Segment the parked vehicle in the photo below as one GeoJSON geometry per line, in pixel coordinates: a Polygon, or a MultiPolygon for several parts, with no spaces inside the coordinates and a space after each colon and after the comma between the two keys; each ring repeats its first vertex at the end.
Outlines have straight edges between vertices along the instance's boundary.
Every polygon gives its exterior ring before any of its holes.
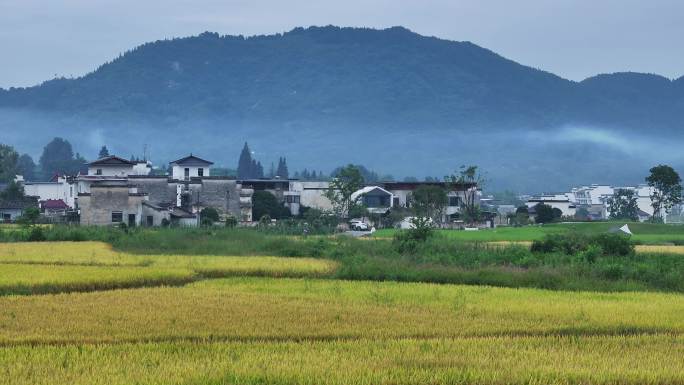
{"type": "Polygon", "coordinates": [[[353,220],[349,222],[350,225],[350,229],[354,231],[368,231],[370,230],[370,226],[366,223],[360,220],[353,220]]]}

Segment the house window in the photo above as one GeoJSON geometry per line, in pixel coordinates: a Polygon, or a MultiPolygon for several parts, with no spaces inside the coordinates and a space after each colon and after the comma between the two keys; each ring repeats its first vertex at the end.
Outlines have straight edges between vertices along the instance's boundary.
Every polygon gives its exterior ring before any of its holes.
{"type": "Polygon", "coordinates": [[[2,213],[2,216],[3,222],[10,222],[11,220],[11,214],[7,213],[2,213]]]}
{"type": "Polygon", "coordinates": [[[285,198],[286,203],[300,203],[300,196],[296,195],[286,195],[285,198]]]}
{"type": "Polygon", "coordinates": [[[123,213],[121,212],[112,212],[111,219],[112,217],[112,223],[121,223],[123,220],[123,213]]]}
{"type": "Polygon", "coordinates": [[[399,207],[400,204],[399,197],[393,197],[393,207],[399,207]]]}
{"type": "Polygon", "coordinates": [[[189,179],[190,175],[190,170],[189,168],[185,168],[184,171],[184,175],[186,180],[189,179]]]}
{"type": "Polygon", "coordinates": [[[70,187],[70,197],[73,197],[73,187],[70,187]]]}
{"type": "Polygon", "coordinates": [[[449,196],[449,206],[452,207],[460,207],[461,205],[461,197],[457,196],[449,196]]]}
{"type": "Polygon", "coordinates": [[[203,177],[204,175],[204,169],[202,168],[198,168],[198,175],[199,177],[203,177]]]}
{"type": "Polygon", "coordinates": [[[128,217],[128,226],[130,227],[134,227],[136,224],[136,215],[134,214],[129,214],[128,217]]]}
{"type": "Polygon", "coordinates": [[[96,171],[96,175],[102,175],[102,169],[97,169],[96,171]]]}
{"type": "Polygon", "coordinates": [[[154,217],[152,215],[148,215],[150,216],[147,216],[147,226],[151,227],[154,226],[154,217]]]}

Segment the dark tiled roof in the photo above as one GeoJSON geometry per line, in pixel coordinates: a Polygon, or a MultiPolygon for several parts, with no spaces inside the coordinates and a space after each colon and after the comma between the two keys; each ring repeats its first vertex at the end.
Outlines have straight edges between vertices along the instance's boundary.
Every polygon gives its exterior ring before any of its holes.
{"type": "Polygon", "coordinates": [[[136,164],[136,163],[127,160],[116,156],[109,156],[89,163],[89,166],[106,166],[127,165],[132,166],[136,164]]]}
{"type": "Polygon", "coordinates": [[[181,218],[196,218],[196,214],[190,213],[182,209],[176,207],[172,210],[171,215],[172,217],[181,218]]]}
{"type": "Polygon", "coordinates": [[[180,165],[187,164],[200,164],[211,165],[215,163],[211,162],[190,154],[190,155],[172,162],[170,163],[172,164],[176,164],[180,165]]]}
{"type": "Polygon", "coordinates": [[[49,199],[40,202],[43,209],[67,209],[70,207],[61,199],[56,200],[50,199],[49,199]]]}
{"type": "Polygon", "coordinates": [[[33,207],[35,206],[35,202],[24,200],[0,200],[0,208],[5,209],[24,209],[29,207],[33,207]]]}

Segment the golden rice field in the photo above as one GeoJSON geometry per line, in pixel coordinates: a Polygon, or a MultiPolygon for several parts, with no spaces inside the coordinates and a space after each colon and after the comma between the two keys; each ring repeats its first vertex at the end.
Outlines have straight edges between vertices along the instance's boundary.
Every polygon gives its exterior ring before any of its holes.
{"type": "Polygon", "coordinates": [[[681,294],[636,292],[614,293],[573,292],[414,283],[351,281],[320,279],[335,269],[335,263],[318,259],[152,255],[142,256],[118,253],[102,243],[38,243],[30,244],[0,244],[0,287],[78,287],[82,289],[54,294],[0,296],[0,384],[424,384],[684,384],[684,302],[681,294]],[[128,287],[120,283],[163,277],[190,278],[174,287],[162,281],[128,287]]]}
{"type": "Polygon", "coordinates": [[[101,290],[120,288],[141,287],[182,284],[208,277],[223,277],[239,275],[285,277],[322,277],[330,274],[336,267],[336,263],[328,260],[304,258],[205,256],[159,255],[147,255],[143,256],[116,252],[109,245],[99,242],[44,242],[42,243],[0,243],[0,294],[31,294],[101,290]]]}
{"type": "MultiPolygon", "coordinates": [[[[635,245],[635,250],[637,253],[650,254],[680,254],[684,255],[684,246],[676,245],[635,245]]],[[[530,247],[533,243],[529,241],[494,241],[492,242],[487,242],[487,245],[494,247],[506,247],[512,245],[517,245],[525,247],[530,247]]]]}

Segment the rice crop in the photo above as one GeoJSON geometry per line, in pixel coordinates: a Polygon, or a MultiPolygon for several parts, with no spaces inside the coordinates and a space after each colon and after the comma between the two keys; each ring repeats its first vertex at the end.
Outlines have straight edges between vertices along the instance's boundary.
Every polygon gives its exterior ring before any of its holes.
{"type": "Polygon", "coordinates": [[[52,296],[2,297],[0,301],[0,345],[31,344],[60,344],[167,341],[229,341],[376,338],[456,338],[460,337],[597,335],[678,334],[684,332],[684,297],[676,294],[567,292],[523,289],[385,282],[353,282],[332,280],[252,278],[206,280],[181,287],[166,287],[84,293],[61,294],[52,296]]]}
{"type": "Polygon", "coordinates": [[[0,348],[0,384],[34,385],[93,384],[127,385],[132,384],[379,384],[536,384],[555,385],[578,384],[682,384],[684,380],[684,361],[676,359],[684,354],[684,338],[672,336],[630,336],[600,337],[497,337],[489,338],[305,341],[243,343],[239,342],[198,344],[190,342],[172,342],[135,344],[18,347],[0,348]]]}
{"type": "Polygon", "coordinates": [[[675,358],[684,354],[684,296],[655,293],[587,293],[407,283],[242,277],[202,281],[181,287],[166,287],[37,296],[0,298],[0,384],[234,384],[417,384],[684,384],[684,361],[675,358]]]}
{"type": "Polygon", "coordinates": [[[309,277],[322,277],[330,275],[338,267],[335,262],[322,259],[269,257],[236,257],[168,255],[136,255],[114,251],[109,245],[99,242],[44,242],[40,243],[0,243],[0,295],[15,294],[37,294],[79,291],[104,290],[108,289],[165,285],[178,285],[205,278],[236,276],[309,277]]]}
{"type": "Polygon", "coordinates": [[[684,246],[666,245],[636,245],[635,248],[638,253],[651,254],[680,254],[684,255],[684,246]]]}
{"type": "Polygon", "coordinates": [[[65,266],[31,265],[19,264],[0,264],[0,295],[17,294],[21,295],[104,290],[122,288],[185,284],[194,280],[194,271],[176,268],[160,269],[141,267],[65,266]]]}

